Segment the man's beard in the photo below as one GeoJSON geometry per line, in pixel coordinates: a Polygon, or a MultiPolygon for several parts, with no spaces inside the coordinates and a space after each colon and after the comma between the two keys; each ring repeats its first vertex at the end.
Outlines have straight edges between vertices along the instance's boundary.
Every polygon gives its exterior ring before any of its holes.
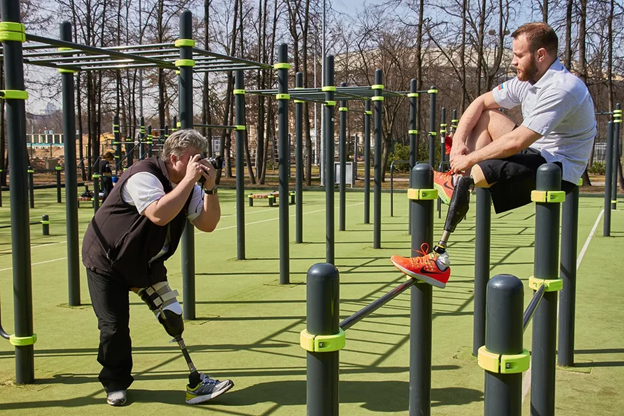
{"type": "Polygon", "coordinates": [[[532,57],[528,65],[524,70],[520,70],[516,67],[517,74],[517,78],[521,81],[535,81],[535,78],[538,72],[538,70],[535,57],[532,57]]]}

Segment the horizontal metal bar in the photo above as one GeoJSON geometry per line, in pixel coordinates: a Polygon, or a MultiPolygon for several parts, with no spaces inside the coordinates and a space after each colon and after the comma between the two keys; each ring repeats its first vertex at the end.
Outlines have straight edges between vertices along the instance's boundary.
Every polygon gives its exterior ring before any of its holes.
{"type": "Polygon", "coordinates": [[[194,124],[193,127],[201,127],[210,128],[229,129],[236,129],[237,127],[238,126],[219,125],[201,124],[194,124]]]}
{"type": "Polygon", "coordinates": [[[532,318],[544,295],[546,286],[542,284],[535,293],[523,315],[523,332],[526,330],[532,318]]]}
{"type": "Polygon", "coordinates": [[[418,281],[415,279],[408,279],[403,283],[373,302],[363,308],[344,320],[339,324],[340,328],[344,330],[348,329],[361,320],[390,301],[410,287],[414,285],[418,281]]]}
{"type": "Polygon", "coordinates": [[[242,63],[253,66],[262,67],[269,69],[271,69],[272,65],[265,64],[258,62],[226,55],[209,51],[199,48],[194,47],[193,52],[206,56],[211,56],[224,59],[230,60],[235,63],[242,63]]]}

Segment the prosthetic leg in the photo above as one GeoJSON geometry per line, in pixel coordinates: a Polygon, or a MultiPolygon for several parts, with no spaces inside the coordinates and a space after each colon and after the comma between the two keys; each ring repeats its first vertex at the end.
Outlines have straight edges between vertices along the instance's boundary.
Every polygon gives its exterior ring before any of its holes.
{"type": "Polygon", "coordinates": [[[448,257],[446,250],[447,245],[450,234],[454,232],[457,226],[465,216],[469,208],[469,204],[470,192],[474,186],[474,181],[472,177],[460,177],[457,182],[450,203],[444,227],[444,231],[441,239],[433,249],[442,258],[448,257]]]}
{"type": "Polygon", "coordinates": [[[184,324],[182,316],[182,309],[176,298],[179,292],[171,290],[167,282],[159,282],[149,287],[139,290],[138,294],[154,314],[170,336],[178,343],[190,371],[189,380],[189,386],[194,387],[201,383],[200,375],[193,363],[188,352],[182,336],[184,329],[184,324]]]}

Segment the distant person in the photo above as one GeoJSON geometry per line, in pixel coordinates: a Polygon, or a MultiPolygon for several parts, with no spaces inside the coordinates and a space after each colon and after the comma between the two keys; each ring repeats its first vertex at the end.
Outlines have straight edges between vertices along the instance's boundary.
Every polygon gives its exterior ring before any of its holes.
{"type": "Polygon", "coordinates": [[[448,239],[468,211],[470,191],[475,187],[489,188],[495,210],[499,213],[531,203],[531,192],[536,188],[536,172],[543,163],[557,163],[562,169],[562,190],[568,192],[575,188],[587,166],[596,133],[596,123],[592,98],[585,84],[562,65],[557,58],[558,38],[553,29],[545,23],[527,23],[512,33],[513,65],[517,72],[516,77],[499,85],[491,91],[480,96],[466,109],[453,136],[450,158],[451,170],[447,173],[434,172],[434,185],[444,203],[450,204],[442,237],[430,254],[428,245],[421,246],[422,257],[406,258],[392,255],[391,261],[398,269],[410,276],[438,287],[444,288],[450,276],[449,258],[446,250],[448,239]],[[497,109],[502,108],[510,109],[520,105],[524,121],[519,125],[497,109]]]}
{"type": "Polygon", "coordinates": [[[112,171],[115,165],[115,161],[114,156],[112,152],[106,152],[102,157],[99,163],[100,181],[101,184],[100,188],[103,193],[103,197],[102,201],[105,201],[108,196],[113,188],[112,171]]]}

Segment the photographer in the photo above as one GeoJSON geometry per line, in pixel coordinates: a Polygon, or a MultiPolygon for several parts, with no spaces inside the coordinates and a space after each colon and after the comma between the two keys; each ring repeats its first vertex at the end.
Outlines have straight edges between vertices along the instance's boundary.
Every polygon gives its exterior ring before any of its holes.
{"type": "MultiPolygon", "coordinates": [[[[126,391],[133,381],[132,371],[131,342],[129,332],[129,291],[137,293],[170,335],[181,335],[183,330],[182,309],[176,298],[177,292],[170,289],[167,283],[167,272],[164,262],[175,253],[188,219],[199,231],[212,232],[220,221],[220,209],[215,182],[216,171],[213,165],[201,156],[208,146],[208,141],[195,130],[177,130],[165,141],[161,158],[150,158],[132,165],[121,178],[90,223],[83,239],[82,257],[87,273],[89,291],[101,334],[97,360],[103,367],[98,378],[107,392],[107,402],[116,407],[126,402],[126,391]],[[196,183],[203,178],[203,189],[196,183]]],[[[187,404],[200,403],[222,394],[234,385],[230,380],[219,381],[201,373],[199,378],[190,381],[187,387],[187,404]]]]}

